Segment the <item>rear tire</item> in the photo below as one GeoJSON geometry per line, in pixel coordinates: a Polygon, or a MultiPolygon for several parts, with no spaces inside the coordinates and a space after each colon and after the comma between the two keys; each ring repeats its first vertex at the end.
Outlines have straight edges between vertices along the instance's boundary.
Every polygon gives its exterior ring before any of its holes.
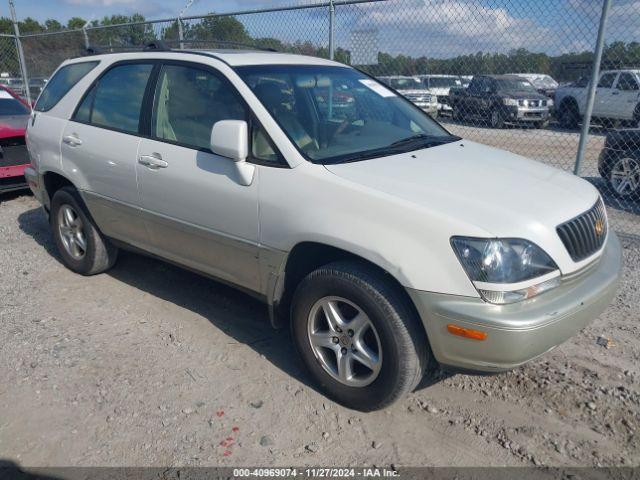
{"type": "Polygon", "coordinates": [[[292,301],[292,335],[299,353],[308,370],[326,395],[349,408],[366,411],[384,408],[414,389],[424,375],[430,355],[427,337],[414,309],[401,290],[382,273],[361,263],[352,261],[341,261],[326,265],[310,273],[297,288],[292,301]],[[359,327],[369,321],[369,327],[359,327]],[[366,363],[360,363],[361,358],[367,359],[366,363]]]}
{"type": "Polygon", "coordinates": [[[85,206],[83,201],[76,189],[72,187],[67,186],[55,191],[51,203],[50,221],[56,245],[66,267],[75,272],[84,275],[92,275],[104,272],[112,267],[117,260],[118,250],[98,229],[85,206]]]}

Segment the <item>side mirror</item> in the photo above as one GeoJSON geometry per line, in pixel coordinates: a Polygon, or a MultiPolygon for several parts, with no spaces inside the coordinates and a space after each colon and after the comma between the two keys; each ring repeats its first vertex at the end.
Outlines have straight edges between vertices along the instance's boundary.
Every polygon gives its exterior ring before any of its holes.
{"type": "Polygon", "coordinates": [[[236,120],[222,120],[215,123],[212,128],[210,140],[211,149],[214,153],[231,159],[237,162],[244,162],[248,156],[248,126],[246,121],[236,120]]]}
{"type": "Polygon", "coordinates": [[[251,185],[253,180],[255,169],[255,165],[246,162],[249,152],[248,125],[246,121],[236,120],[222,120],[215,123],[212,128],[210,140],[210,146],[213,153],[230,159],[234,161],[236,166],[237,178],[238,183],[245,186],[251,185]]]}

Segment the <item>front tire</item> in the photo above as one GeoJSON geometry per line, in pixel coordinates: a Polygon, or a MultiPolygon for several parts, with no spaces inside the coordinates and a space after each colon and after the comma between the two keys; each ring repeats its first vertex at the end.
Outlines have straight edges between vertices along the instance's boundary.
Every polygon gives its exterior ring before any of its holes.
{"type": "Polygon", "coordinates": [[[559,111],[559,120],[560,126],[564,129],[574,129],[579,125],[580,116],[578,110],[577,104],[570,102],[563,102],[559,111]]]}
{"type": "Polygon", "coordinates": [[[358,262],[344,261],[330,264],[313,271],[298,285],[292,301],[292,335],[301,358],[315,380],[329,397],[350,408],[365,411],[384,408],[414,389],[423,376],[430,356],[427,338],[413,307],[400,289],[385,274],[358,262]]]}
{"type": "Polygon", "coordinates": [[[640,152],[624,152],[610,162],[607,174],[607,178],[609,185],[617,197],[628,199],[640,199],[640,152]]]}
{"type": "Polygon", "coordinates": [[[75,188],[67,186],[56,191],[51,202],[50,220],[56,245],[66,267],[75,272],[84,275],[92,275],[104,272],[113,266],[117,258],[118,250],[98,229],[87,210],[82,199],[75,188]]]}
{"type": "Polygon", "coordinates": [[[490,124],[493,129],[502,129],[504,126],[505,121],[501,111],[497,108],[495,108],[491,111],[490,116],[490,124]]]}

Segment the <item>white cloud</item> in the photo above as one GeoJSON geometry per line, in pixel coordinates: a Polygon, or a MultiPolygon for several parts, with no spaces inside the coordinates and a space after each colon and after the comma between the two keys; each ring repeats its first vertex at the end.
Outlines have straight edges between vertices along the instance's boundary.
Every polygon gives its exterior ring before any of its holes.
{"type": "Polygon", "coordinates": [[[359,5],[358,9],[361,13],[352,28],[375,28],[379,30],[379,45],[382,50],[402,53],[442,57],[453,56],[464,53],[474,53],[480,51],[508,51],[515,48],[527,48],[534,51],[544,51],[558,44],[557,32],[536,22],[535,15],[515,16],[504,8],[493,8],[472,0],[439,0],[421,1],[394,1],[359,5]]]}

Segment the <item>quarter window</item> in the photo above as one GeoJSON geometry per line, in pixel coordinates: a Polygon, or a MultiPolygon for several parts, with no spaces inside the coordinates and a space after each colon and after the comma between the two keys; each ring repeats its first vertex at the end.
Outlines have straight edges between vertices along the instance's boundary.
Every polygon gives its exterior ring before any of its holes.
{"type": "Polygon", "coordinates": [[[199,149],[210,149],[210,136],[213,125],[220,120],[246,120],[247,116],[243,105],[230,85],[212,72],[187,66],[165,65],[161,70],[156,88],[152,121],[152,135],[156,138],[173,142],[199,149]]]}
{"type": "Polygon", "coordinates": [[[47,111],[53,108],[70,90],[76,84],[94,68],[99,62],[95,61],[93,62],[84,62],[67,65],[59,69],[46,85],[45,89],[42,91],[34,108],[37,111],[47,111]]]}

